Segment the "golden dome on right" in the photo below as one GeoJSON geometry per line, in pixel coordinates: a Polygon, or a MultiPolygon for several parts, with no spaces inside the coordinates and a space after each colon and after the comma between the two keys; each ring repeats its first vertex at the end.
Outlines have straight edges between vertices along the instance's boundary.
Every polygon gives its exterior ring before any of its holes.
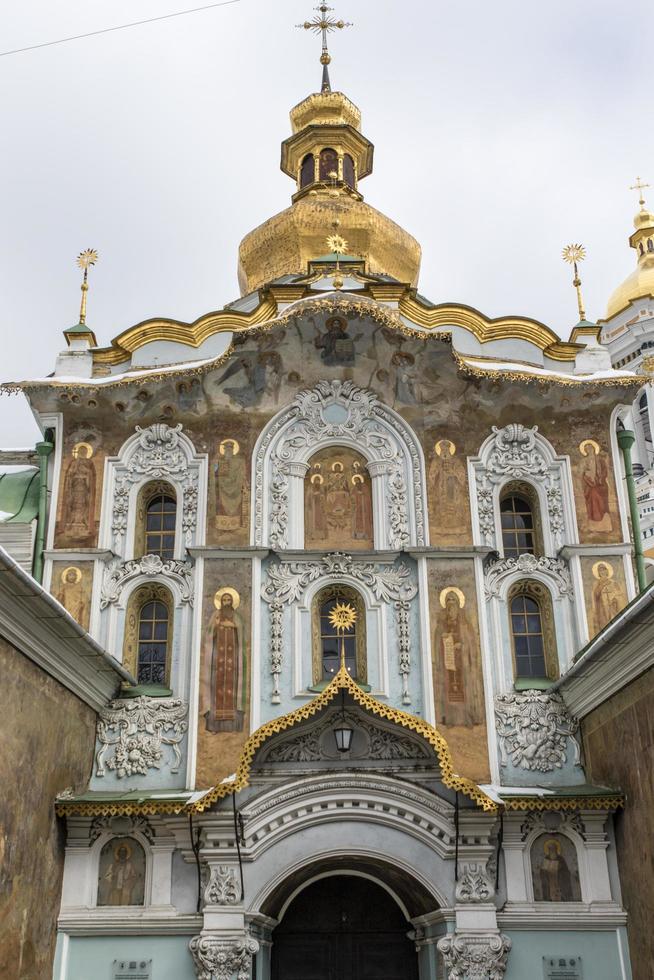
{"type": "Polygon", "coordinates": [[[627,307],[631,301],[641,297],[648,296],[654,297],[654,214],[645,208],[645,203],[641,195],[640,202],[641,208],[634,218],[635,232],[629,237],[629,245],[637,251],[637,267],[611,295],[608,301],[605,319],[610,319],[627,307]]]}

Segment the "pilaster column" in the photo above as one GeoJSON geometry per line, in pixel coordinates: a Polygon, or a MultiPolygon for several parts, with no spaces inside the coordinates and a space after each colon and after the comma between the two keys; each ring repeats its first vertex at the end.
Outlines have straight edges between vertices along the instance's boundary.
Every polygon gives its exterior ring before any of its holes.
{"type": "Polygon", "coordinates": [[[307,463],[296,461],[291,461],[286,464],[288,483],[288,531],[287,536],[288,548],[304,549],[304,481],[309,468],[307,463]]]}
{"type": "Polygon", "coordinates": [[[612,898],[607,856],[607,851],[609,844],[605,829],[605,825],[607,817],[605,813],[594,811],[586,811],[581,814],[585,832],[585,847],[588,865],[588,882],[590,894],[582,898],[591,902],[611,902],[612,898]]]}
{"type": "Polygon", "coordinates": [[[387,478],[391,470],[388,460],[374,460],[367,463],[367,468],[371,478],[371,487],[373,510],[373,532],[375,549],[382,550],[389,547],[388,520],[387,478]]]}
{"type": "Polygon", "coordinates": [[[524,818],[524,814],[505,814],[504,820],[503,839],[502,849],[506,876],[506,888],[507,902],[528,902],[524,857],[525,844],[523,840],[522,825],[524,818]]]}

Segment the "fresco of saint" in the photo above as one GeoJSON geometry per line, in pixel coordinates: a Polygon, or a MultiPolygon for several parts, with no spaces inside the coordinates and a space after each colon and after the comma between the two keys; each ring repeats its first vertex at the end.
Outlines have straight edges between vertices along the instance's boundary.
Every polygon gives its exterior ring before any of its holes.
{"type": "Polygon", "coordinates": [[[341,447],[335,447],[322,451],[312,458],[305,482],[305,547],[312,548],[360,549],[373,547],[373,529],[372,488],[364,457],[352,450],[341,447]]]}
{"type": "Polygon", "coordinates": [[[226,587],[217,591],[214,598],[215,612],[212,616],[207,630],[203,664],[203,677],[199,712],[204,716],[207,732],[243,731],[245,709],[245,676],[246,666],[243,623],[237,611],[241,598],[235,589],[226,587]]]}
{"type": "Polygon", "coordinates": [[[88,600],[85,594],[82,572],[80,568],[73,566],[68,566],[61,572],[59,586],[55,596],[79,624],[88,629],[90,612],[88,600]]]}
{"type": "Polygon", "coordinates": [[[595,633],[600,632],[620,611],[626,603],[626,598],[620,585],[614,579],[614,568],[609,562],[599,561],[594,564],[592,569],[593,575],[596,580],[593,586],[592,595],[593,624],[595,633]]]}
{"type": "Polygon", "coordinates": [[[145,854],[140,844],[132,838],[115,838],[104,845],[100,856],[97,906],[136,906],[144,904],[145,865],[145,854]]]}
{"type": "Polygon", "coordinates": [[[560,834],[538,836],[532,844],[531,853],[532,879],[535,901],[558,902],[581,901],[581,890],[577,866],[577,859],[573,842],[565,836],[560,834]]]}
{"type": "Polygon", "coordinates": [[[437,672],[442,684],[441,702],[445,723],[450,724],[471,725],[483,722],[483,698],[479,677],[479,657],[475,635],[470,626],[465,608],[465,594],[454,585],[442,589],[439,599],[442,610],[435,637],[435,648],[438,652],[437,672]]]}
{"type": "Polygon", "coordinates": [[[246,460],[237,441],[229,438],[222,440],[219,446],[219,459],[215,466],[216,518],[216,525],[218,529],[228,530],[245,526],[247,516],[245,512],[246,506],[246,460]]]}
{"type": "Polygon", "coordinates": [[[62,522],[64,533],[74,539],[86,539],[94,533],[95,523],[96,470],[92,460],[93,448],[89,443],[76,443],[72,451],[72,460],[68,467],[64,483],[62,522]]]}
{"type": "Polygon", "coordinates": [[[602,451],[598,443],[593,440],[587,439],[582,442],[579,448],[584,460],[582,471],[582,483],[587,517],[590,527],[596,530],[612,531],[612,521],[609,509],[608,465],[606,454],[602,451]]]}

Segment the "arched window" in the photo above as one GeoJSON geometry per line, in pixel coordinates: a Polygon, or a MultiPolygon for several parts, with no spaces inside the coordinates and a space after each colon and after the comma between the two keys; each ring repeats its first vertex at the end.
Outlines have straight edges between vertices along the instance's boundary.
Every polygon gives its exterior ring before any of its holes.
{"type": "Polygon", "coordinates": [[[638,406],[639,416],[643,434],[646,441],[650,443],[652,442],[652,438],[648,406],[648,399],[647,392],[643,392],[638,401],[638,406]]]}
{"type": "Polygon", "coordinates": [[[355,185],[355,171],[353,158],[349,154],[345,154],[343,158],[343,181],[349,186],[354,189],[355,185]]]}
{"type": "Polygon", "coordinates": [[[155,554],[165,560],[173,558],[175,551],[175,531],[177,512],[176,494],[173,488],[166,482],[153,482],[145,485],[140,491],[137,506],[137,516],[135,540],[135,555],[139,557],[146,554],[155,554]]]}
{"type": "Polygon", "coordinates": [[[652,239],[648,239],[647,242],[647,248],[648,252],[654,252],[654,243],[652,239]]]}
{"type": "Polygon", "coordinates": [[[352,677],[359,682],[365,684],[367,680],[365,606],[361,595],[352,587],[341,585],[331,585],[319,591],[314,600],[312,612],[313,652],[313,685],[319,685],[332,679],[340,667],[342,647],[344,648],[346,668],[352,677]],[[330,613],[339,602],[349,605],[354,609],[356,617],[353,629],[346,632],[340,637],[336,628],[330,621],[330,613]]]}
{"type": "Polygon", "coordinates": [[[308,154],[302,161],[300,173],[300,187],[303,188],[314,182],[315,176],[315,166],[313,154],[308,154]]]}
{"type": "Polygon", "coordinates": [[[327,182],[333,179],[330,175],[335,173],[338,177],[339,168],[338,163],[338,156],[335,150],[331,148],[326,148],[320,151],[319,166],[319,180],[327,182]]]}
{"type": "Polygon", "coordinates": [[[500,503],[500,513],[502,533],[503,552],[505,558],[516,557],[522,554],[533,554],[542,553],[538,503],[536,495],[531,486],[521,483],[512,483],[503,488],[500,503]]]}
{"type": "Polygon", "coordinates": [[[109,840],[102,848],[99,859],[97,906],[140,906],[144,905],[145,879],[145,853],[141,844],[132,837],[120,837],[109,840]]]}
{"type": "Polygon", "coordinates": [[[639,245],[639,250],[641,255],[645,254],[644,253],[644,247],[642,243],[642,241],[639,245]]]}
{"type": "Polygon", "coordinates": [[[168,589],[161,585],[154,584],[139,587],[130,597],[127,609],[123,651],[123,663],[126,669],[135,676],[138,684],[167,686],[169,682],[171,641],[172,637],[172,598],[168,589]]]}
{"type": "Polygon", "coordinates": [[[546,587],[537,582],[528,580],[517,583],[509,592],[509,612],[514,664],[514,675],[517,680],[554,680],[558,675],[558,663],[552,607],[550,594],[546,587]]]}

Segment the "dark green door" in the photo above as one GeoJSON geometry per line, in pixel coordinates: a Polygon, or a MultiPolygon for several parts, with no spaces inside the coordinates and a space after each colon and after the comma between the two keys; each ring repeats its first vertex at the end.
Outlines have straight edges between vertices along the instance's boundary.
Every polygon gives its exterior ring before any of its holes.
{"type": "Polygon", "coordinates": [[[413,945],[406,935],[411,928],[397,904],[384,889],[365,878],[339,875],[321,879],[304,889],[291,904],[273,934],[272,965],[272,980],[418,980],[417,956],[413,945]]]}

